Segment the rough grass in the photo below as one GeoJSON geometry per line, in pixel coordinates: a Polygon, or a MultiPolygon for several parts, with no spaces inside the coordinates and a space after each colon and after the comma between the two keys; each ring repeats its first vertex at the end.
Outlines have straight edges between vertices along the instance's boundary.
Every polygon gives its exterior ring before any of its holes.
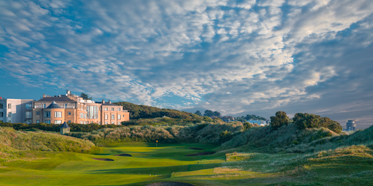
{"type": "Polygon", "coordinates": [[[94,145],[92,142],[85,140],[70,137],[61,135],[57,133],[37,132],[26,132],[16,131],[11,128],[6,128],[0,127],[0,161],[8,161],[11,159],[15,159],[18,157],[36,157],[35,154],[39,154],[38,151],[56,151],[79,152],[89,152],[94,145]]]}

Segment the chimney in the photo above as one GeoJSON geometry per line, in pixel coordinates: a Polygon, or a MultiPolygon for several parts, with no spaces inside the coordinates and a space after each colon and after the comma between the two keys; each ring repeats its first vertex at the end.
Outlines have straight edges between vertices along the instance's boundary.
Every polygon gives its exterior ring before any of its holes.
{"type": "Polygon", "coordinates": [[[103,98],[102,100],[102,104],[105,104],[105,100],[103,98]]]}
{"type": "Polygon", "coordinates": [[[110,98],[108,101],[109,104],[111,104],[110,98]]]}
{"type": "Polygon", "coordinates": [[[70,90],[66,90],[66,95],[70,95],[71,93],[71,91],[70,90]]]}
{"type": "Polygon", "coordinates": [[[43,98],[47,97],[45,96],[47,95],[43,94],[43,98]]]}

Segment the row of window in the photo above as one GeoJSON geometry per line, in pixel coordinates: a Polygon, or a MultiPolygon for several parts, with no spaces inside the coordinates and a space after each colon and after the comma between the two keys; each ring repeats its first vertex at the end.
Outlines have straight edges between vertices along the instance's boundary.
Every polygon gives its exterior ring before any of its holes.
{"type": "MultiPolygon", "coordinates": [[[[0,118],[3,117],[4,117],[4,113],[2,112],[0,112],[0,118]]],[[[12,116],[12,112],[9,112],[8,115],[8,117],[11,117],[12,116]]]]}
{"type": "MultiPolygon", "coordinates": [[[[54,112],[54,117],[57,118],[62,118],[62,112],[54,112]]],[[[51,116],[51,112],[49,111],[45,111],[44,114],[44,118],[50,118],[51,116]]],[[[40,113],[37,113],[37,115],[40,115],[40,113]]]]}
{"type": "MultiPolygon", "coordinates": [[[[115,114],[112,114],[111,117],[112,120],[116,119],[115,118],[115,114]]],[[[108,118],[108,116],[106,113],[105,115],[105,120],[109,119],[108,118]]],[[[121,118],[121,116],[119,113],[118,115],[118,120],[122,119],[121,118]]],[[[124,118],[124,115],[123,116],[124,118]]]]}
{"type": "MultiPolygon", "coordinates": [[[[2,103],[0,103],[0,109],[4,109],[2,108],[4,107],[2,103]]],[[[8,107],[8,109],[11,109],[11,104],[9,102],[8,107]]]]}
{"type": "MultiPolygon", "coordinates": [[[[104,110],[107,111],[108,111],[108,107],[105,107],[104,110]]],[[[114,108],[111,108],[111,111],[114,111],[114,108]]],[[[121,111],[121,108],[118,108],[118,111],[121,111]]]]}

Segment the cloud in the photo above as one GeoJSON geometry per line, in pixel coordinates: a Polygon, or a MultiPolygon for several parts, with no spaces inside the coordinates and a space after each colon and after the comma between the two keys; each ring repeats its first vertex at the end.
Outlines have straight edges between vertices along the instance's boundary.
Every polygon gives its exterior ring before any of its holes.
{"type": "MultiPolygon", "coordinates": [[[[341,120],[346,118],[338,114],[348,111],[364,119],[364,125],[368,125],[370,116],[357,114],[357,106],[349,107],[349,105],[365,105],[363,99],[371,99],[362,95],[369,94],[370,89],[365,88],[373,77],[369,75],[371,54],[365,51],[372,46],[372,23],[373,3],[368,0],[328,0],[286,1],[260,0],[235,1],[221,0],[169,1],[163,0],[113,1],[107,2],[91,0],[75,1],[39,0],[41,1],[0,1],[0,41],[7,48],[7,52],[0,53],[1,68],[28,86],[32,84],[86,92],[95,97],[106,97],[115,100],[126,100],[142,104],[193,110],[198,108],[219,110],[224,114],[234,114],[259,113],[267,117],[280,109],[289,109],[290,115],[299,110],[329,115],[341,120]],[[343,105],[335,100],[346,100],[343,105]],[[341,105],[344,109],[338,109],[341,105]]],[[[363,113],[371,108],[367,106],[363,113]]]]}

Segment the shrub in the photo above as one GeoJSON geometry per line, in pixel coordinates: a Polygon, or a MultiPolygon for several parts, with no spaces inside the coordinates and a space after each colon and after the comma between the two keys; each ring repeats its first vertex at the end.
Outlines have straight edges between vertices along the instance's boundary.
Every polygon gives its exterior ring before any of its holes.
{"type": "Polygon", "coordinates": [[[273,130],[275,130],[281,127],[282,126],[288,125],[289,121],[289,119],[284,111],[278,111],[277,113],[276,111],[276,116],[272,116],[270,117],[271,121],[270,126],[271,126],[273,130]]]}
{"type": "Polygon", "coordinates": [[[324,127],[329,129],[337,133],[341,133],[342,132],[342,128],[338,122],[334,121],[329,118],[325,117],[321,117],[318,115],[311,114],[305,113],[296,113],[293,119],[295,124],[298,128],[299,129],[313,128],[317,128],[324,127]]]}

